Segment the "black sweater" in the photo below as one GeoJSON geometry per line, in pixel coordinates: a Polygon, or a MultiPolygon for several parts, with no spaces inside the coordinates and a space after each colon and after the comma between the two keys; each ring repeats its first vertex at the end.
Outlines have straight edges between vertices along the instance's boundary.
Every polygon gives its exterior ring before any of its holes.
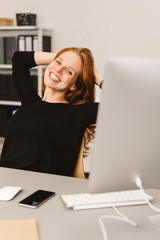
{"type": "Polygon", "coordinates": [[[31,77],[28,69],[36,66],[34,59],[34,52],[16,52],[12,58],[13,64],[13,77],[21,103],[22,104],[18,111],[10,118],[7,129],[0,164],[0,166],[12,168],[42,172],[63,175],[72,176],[75,168],[82,140],[86,127],[96,122],[98,103],[88,103],[77,105],[73,105],[65,103],[49,103],[42,100],[34,89],[31,84],[31,77]]]}

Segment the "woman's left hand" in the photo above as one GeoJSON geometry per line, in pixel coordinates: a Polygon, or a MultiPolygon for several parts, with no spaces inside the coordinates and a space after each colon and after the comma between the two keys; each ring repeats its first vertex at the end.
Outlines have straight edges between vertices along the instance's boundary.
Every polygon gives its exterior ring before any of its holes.
{"type": "Polygon", "coordinates": [[[102,74],[99,72],[98,71],[95,66],[94,68],[95,80],[95,84],[99,86],[100,86],[100,85],[104,78],[102,74]]]}

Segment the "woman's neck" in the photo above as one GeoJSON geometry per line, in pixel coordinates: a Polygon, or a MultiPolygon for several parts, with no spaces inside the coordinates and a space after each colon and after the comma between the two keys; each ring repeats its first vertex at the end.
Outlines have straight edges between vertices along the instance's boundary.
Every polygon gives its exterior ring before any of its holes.
{"type": "Polygon", "coordinates": [[[68,103],[68,102],[65,98],[65,94],[62,92],[52,90],[54,89],[46,88],[44,94],[43,98],[42,100],[47,102],[54,103],[68,103]]]}

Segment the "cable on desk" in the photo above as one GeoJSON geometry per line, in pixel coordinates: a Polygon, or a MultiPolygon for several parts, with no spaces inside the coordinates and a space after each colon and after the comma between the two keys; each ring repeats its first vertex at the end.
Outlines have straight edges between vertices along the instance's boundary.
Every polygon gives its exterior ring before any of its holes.
{"type": "MultiPolygon", "coordinates": [[[[129,219],[123,214],[113,205],[112,207],[116,212],[116,213],[120,215],[120,218],[119,216],[109,215],[104,215],[99,218],[99,222],[102,232],[103,236],[103,240],[108,240],[107,232],[104,225],[103,220],[105,218],[110,218],[118,220],[127,222],[134,226],[139,226],[136,223],[129,219]]],[[[135,182],[137,186],[144,194],[144,196],[146,196],[146,194],[143,187],[142,182],[140,178],[141,177],[136,177],[135,182]]],[[[160,208],[155,207],[149,200],[145,197],[145,200],[148,206],[153,210],[157,212],[160,212],[160,208]]]]}
{"type": "Polygon", "coordinates": [[[123,214],[113,205],[112,207],[116,212],[116,213],[120,215],[120,218],[119,216],[109,215],[102,215],[99,219],[99,223],[102,231],[103,239],[103,240],[107,240],[108,239],[107,232],[107,231],[104,225],[103,220],[103,219],[108,218],[116,219],[117,220],[124,221],[129,223],[133,226],[138,226],[137,223],[136,223],[128,218],[123,214]]]}
{"type": "Polygon", "coordinates": [[[123,214],[114,206],[112,206],[113,208],[116,212],[118,214],[129,223],[134,226],[138,226],[138,224],[128,218],[123,214]]]}
{"type": "MultiPolygon", "coordinates": [[[[145,195],[146,194],[143,187],[142,182],[140,178],[141,177],[137,177],[135,181],[137,186],[144,194],[145,195]]],[[[145,200],[148,205],[153,211],[160,212],[160,209],[156,207],[145,197],[145,200]]]]}

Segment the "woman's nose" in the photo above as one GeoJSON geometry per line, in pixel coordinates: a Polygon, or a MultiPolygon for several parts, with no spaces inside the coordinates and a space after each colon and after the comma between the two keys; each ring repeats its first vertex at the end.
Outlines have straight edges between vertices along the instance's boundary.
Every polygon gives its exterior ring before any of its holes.
{"type": "Polygon", "coordinates": [[[62,72],[63,67],[61,66],[56,66],[56,69],[57,73],[61,74],[62,72]]]}

